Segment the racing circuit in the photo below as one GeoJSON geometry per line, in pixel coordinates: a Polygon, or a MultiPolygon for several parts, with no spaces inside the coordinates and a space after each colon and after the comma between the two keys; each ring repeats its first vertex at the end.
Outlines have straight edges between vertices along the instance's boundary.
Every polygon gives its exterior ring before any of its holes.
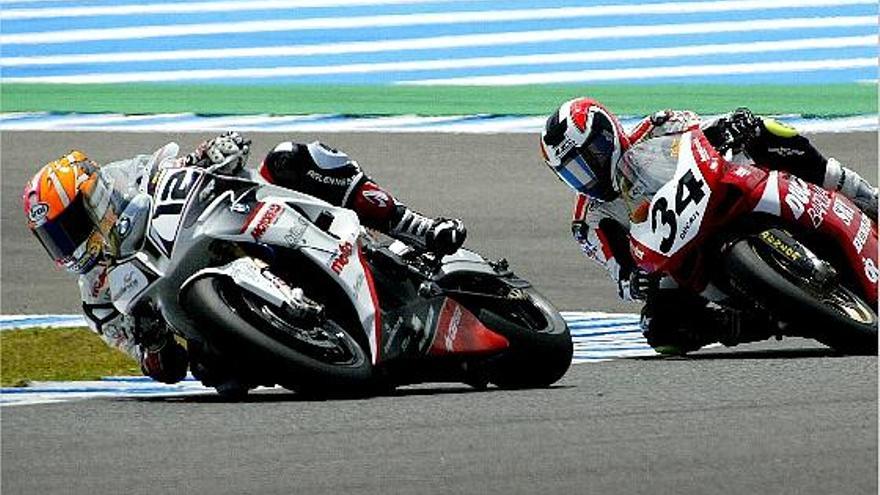
{"type": "MultiPolygon", "coordinates": [[[[789,339],[739,347],[704,350],[687,359],[636,358],[577,365],[552,389],[478,392],[459,385],[418,386],[368,400],[308,401],[282,391],[258,393],[247,403],[222,403],[213,396],[103,399],[2,409],[2,487],[9,493],[633,493],[877,493],[877,358],[837,357],[813,341],[789,339]]],[[[349,153],[376,179],[414,207],[433,214],[461,216],[469,226],[469,245],[488,256],[506,257],[517,272],[534,283],[562,309],[635,313],[639,306],[622,304],[601,269],[585,261],[569,235],[570,193],[539,163],[534,134],[253,134],[253,162],[280,139],[322,140],[349,153]]],[[[74,280],[52,266],[25,229],[18,204],[20,188],[34,167],[76,145],[101,162],[148,151],[173,139],[190,148],[209,134],[3,132],[2,137],[2,313],[75,313],[79,307],[74,280]]],[[[817,146],[877,183],[875,132],[812,135],[817,146]]]]}

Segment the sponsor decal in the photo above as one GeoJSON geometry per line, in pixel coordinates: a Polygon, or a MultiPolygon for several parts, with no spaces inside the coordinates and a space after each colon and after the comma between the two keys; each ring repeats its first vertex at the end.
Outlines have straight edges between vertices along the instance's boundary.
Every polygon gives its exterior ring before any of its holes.
{"type": "Polygon", "coordinates": [[[339,252],[332,258],[330,267],[333,272],[340,274],[349,262],[353,249],[351,242],[346,242],[339,245],[339,252]]]}
{"type": "Polygon", "coordinates": [[[360,295],[362,289],[366,278],[364,274],[359,274],[357,279],[353,285],[353,289],[356,294],[360,295]]]}
{"type": "Polygon", "coordinates": [[[117,223],[117,231],[120,237],[124,239],[130,231],[131,226],[131,222],[130,217],[126,216],[119,219],[117,223]]]}
{"type": "Polygon", "coordinates": [[[846,226],[850,226],[855,214],[855,210],[846,204],[840,201],[840,196],[837,196],[834,201],[833,205],[832,210],[835,214],[846,226]]]}
{"type": "Polygon", "coordinates": [[[692,214],[684,223],[680,232],[679,237],[682,241],[685,239],[687,234],[694,223],[699,216],[701,212],[700,210],[695,210],[692,214]]]}
{"type": "Polygon", "coordinates": [[[437,324],[437,329],[429,353],[435,355],[447,355],[453,353],[489,352],[503,349],[509,346],[509,342],[502,336],[495,333],[481,323],[478,318],[458,303],[450,299],[446,299],[441,309],[437,324]]]}
{"type": "MultiPolygon", "coordinates": [[[[383,354],[387,356],[391,352],[391,348],[398,333],[402,326],[403,321],[403,317],[398,317],[394,324],[388,329],[386,331],[385,345],[383,347],[383,354]]],[[[401,347],[405,347],[410,337],[408,334],[401,340],[401,347]]]]}
{"type": "Polygon", "coordinates": [[[235,203],[230,206],[230,211],[241,214],[247,214],[250,210],[250,205],[243,203],[235,203]]]}
{"type": "Polygon", "coordinates": [[[696,152],[699,156],[700,159],[704,162],[709,161],[710,157],[709,153],[703,146],[699,139],[695,139],[693,142],[693,147],[696,152]]]}
{"type": "Polygon", "coordinates": [[[251,234],[255,240],[259,240],[265,233],[277,220],[283,209],[279,204],[271,204],[259,219],[251,234]]]}
{"type": "Polygon", "coordinates": [[[864,272],[867,277],[871,283],[877,283],[880,276],[880,272],[878,269],[872,258],[863,258],[864,272]]]}
{"type": "Polygon", "coordinates": [[[114,304],[120,311],[127,306],[147,288],[149,281],[143,273],[130,264],[125,264],[118,267],[109,274],[111,284],[110,291],[114,304]]]}
{"type": "Polygon", "coordinates": [[[676,138],[672,143],[670,149],[670,156],[673,158],[678,158],[680,151],[681,140],[680,138],[676,138]]]}
{"type": "Polygon", "coordinates": [[[123,277],[122,281],[122,285],[116,295],[117,297],[121,297],[131,290],[137,287],[140,281],[135,277],[135,271],[128,271],[123,277]]]}
{"type": "Polygon", "coordinates": [[[566,136],[562,143],[555,148],[554,152],[556,159],[560,160],[572,149],[576,146],[576,143],[570,138],[566,136]]]}
{"type": "Polygon", "coordinates": [[[462,311],[460,306],[456,304],[448,326],[444,340],[444,346],[447,351],[453,351],[456,338],[458,334],[460,323],[461,323],[462,311]]]}
{"type": "Polygon", "coordinates": [[[800,156],[804,155],[804,151],[792,148],[772,147],[767,149],[768,152],[783,157],[800,156]]]}
{"type": "Polygon", "coordinates": [[[868,238],[870,231],[870,221],[867,215],[863,214],[862,213],[859,228],[853,240],[853,245],[855,248],[857,253],[861,253],[868,238]]]}
{"type": "Polygon", "coordinates": [[[801,253],[795,248],[786,243],[769,231],[765,231],[760,234],[762,240],[779,253],[793,261],[796,261],[802,257],[801,253]]]}
{"type": "Polygon", "coordinates": [[[203,189],[199,194],[198,198],[200,202],[204,202],[208,200],[212,196],[215,186],[215,181],[213,178],[203,189]]]}
{"type": "Polygon", "coordinates": [[[751,175],[751,171],[749,168],[743,167],[739,167],[734,171],[734,175],[735,175],[739,177],[746,177],[750,175],[751,175]]]}
{"type": "Polygon", "coordinates": [[[303,217],[298,217],[295,224],[289,228],[283,238],[289,247],[296,247],[300,245],[308,226],[309,222],[303,217]]]}
{"type": "Polygon", "coordinates": [[[385,208],[390,201],[388,195],[383,191],[375,189],[370,189],[362,192],[363,197],[375,205],[380,208],[385,208]]]}
{"type": "Polygon", "coordinates": [[[37,225],[41,224],[46,220],[49,210],[49,204],[41,202],[36,203],[32,204],[28,212],[28,219],[32,222],[37,225]]]}
{"type": "Polygon", "coordinates": [[[795,219],[799,219],[805,211],[806,207],[810,200],[810,189],[807,183],[800,178],[792,176],[789,182],[788,190],[785,198],[785,202],[789,207],[795,219]]]}
{"type": "Polygon", "coordinates": [[[96,299],[100,294],[104,287],[106,283],[107,275],[107,271],[106,267],[102,268],[100,273],[93,282],[91,288],[91,296],[96,299]]]}
{"type": "Polygon", "coordinates": [[[317,182],[324,184],[335,186],[346,187],[350,185],[352,179],[351,177],[343,178],[332,177],[323,175],[313,170],[308,170],[306,173],[307,176],[317,182]]]}
{"type": "Polygon", "coordinates": [[[811,219],[814,226],[817,228],[821,225],[831,206],[832,198],[831,194],[827,191],[823,189],[814,187],[814,191],[812,197],[811,206],[806,210],[811,219]]]}

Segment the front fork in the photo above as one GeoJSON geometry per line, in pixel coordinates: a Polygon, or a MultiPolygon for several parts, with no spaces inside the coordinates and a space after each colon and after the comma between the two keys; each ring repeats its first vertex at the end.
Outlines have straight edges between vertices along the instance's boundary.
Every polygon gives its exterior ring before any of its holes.
{"type": "Polygon", "coordinates": [[[306,320],[317,325],[324,321],[324,310],[322,306],[307,298],[301,288],[291,286],[285,281],[270,271],[268,264],[258,258],[247,256],[243,256],[235,259],[231,262],[223,266],[206,268],[189,277],[183,284],[181,292],[196,279],[206,276],[224,276],[230,279],[242,289],[279,308],[284,309],[292,316],[302,320],[306,320]]]}

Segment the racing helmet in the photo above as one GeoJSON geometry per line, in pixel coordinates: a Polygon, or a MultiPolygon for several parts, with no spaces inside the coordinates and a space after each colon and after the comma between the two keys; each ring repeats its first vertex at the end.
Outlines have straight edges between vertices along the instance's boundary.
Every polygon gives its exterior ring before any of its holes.
{"type": "Polygon", "coordinates": [[[613,200],[618,194],[613,185],[612,170],[622,154],[630,145],[628,137],[618,119],[601,104],[592,98],[578,98],[563,103],[558,110],[548,118],[541,136],[541,151],[545,162],[563,182],[576,191],[601,201],[613,200]]]}
{"type": "Polygon", "coordinates": [[[25,185],[22,201],[29,228],[56,263],[72,272],[83,273],[92,268],[100,258],[104,243],[104,238],[84,193],[95,183],[98,167],[81,151],[75,150],[47,164],[25,185]]]}

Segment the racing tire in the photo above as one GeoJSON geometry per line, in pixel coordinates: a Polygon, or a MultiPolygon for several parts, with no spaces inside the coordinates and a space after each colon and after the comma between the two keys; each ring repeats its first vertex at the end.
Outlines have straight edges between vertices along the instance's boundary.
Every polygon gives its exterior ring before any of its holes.
{"type": "Polygon", "coordinates": [[[345,347],[347,354],[341,362],[331,363],[309,355],[294,346],[294,342],[290,336],[292,325],[285,325],[261,313],[253,304],[253,300],[258,298],[240,289],[226,276],[206,276],[195,281],[182,296],[182,302],[196,321],[205,326],[229,349],[234,349],[236,355],[245,355],[251,361],[271,372],[273,380],[295,390],[300,386],[312,390],[350,390],[369,383],[372,375],[372,366],[369,357],[353,337],[331,319],[327,318],[317,327],[338,339],[338,347],[345,347]]]}
{"type": "Polygon", "coordinates": [[[538,328],[528,326],[518,319],[486,308],[479,310],[478,319],[490,329],[506,338],[511,346],[492,365],[488,375],[488,381],[501,388],[509,389],[538,388],[548,387],[563,377],[571,365],[573,354],[573,344],[567,323],[549,301],[533,289],[526,289],[527,300],[542,316],[545,323],[538,328]]]}
{"type": "Polygon", "coordinates": [[[724,266],[735,288],[742,294],[768,310],[780,320],[790,322],[797,327],[812,329],[807,332],[801,332],[802,336],[813,338],[843,354],[876,355],[878,348],[878,321],[876,313],[861,298],[839,282],[833,288],[829,297],[824,300],[796,283],[781,272],[782,268],[774,261],[764,259],[753,246],[754,239],[747,238],[734,243],[724,260],[724,266]]]}

